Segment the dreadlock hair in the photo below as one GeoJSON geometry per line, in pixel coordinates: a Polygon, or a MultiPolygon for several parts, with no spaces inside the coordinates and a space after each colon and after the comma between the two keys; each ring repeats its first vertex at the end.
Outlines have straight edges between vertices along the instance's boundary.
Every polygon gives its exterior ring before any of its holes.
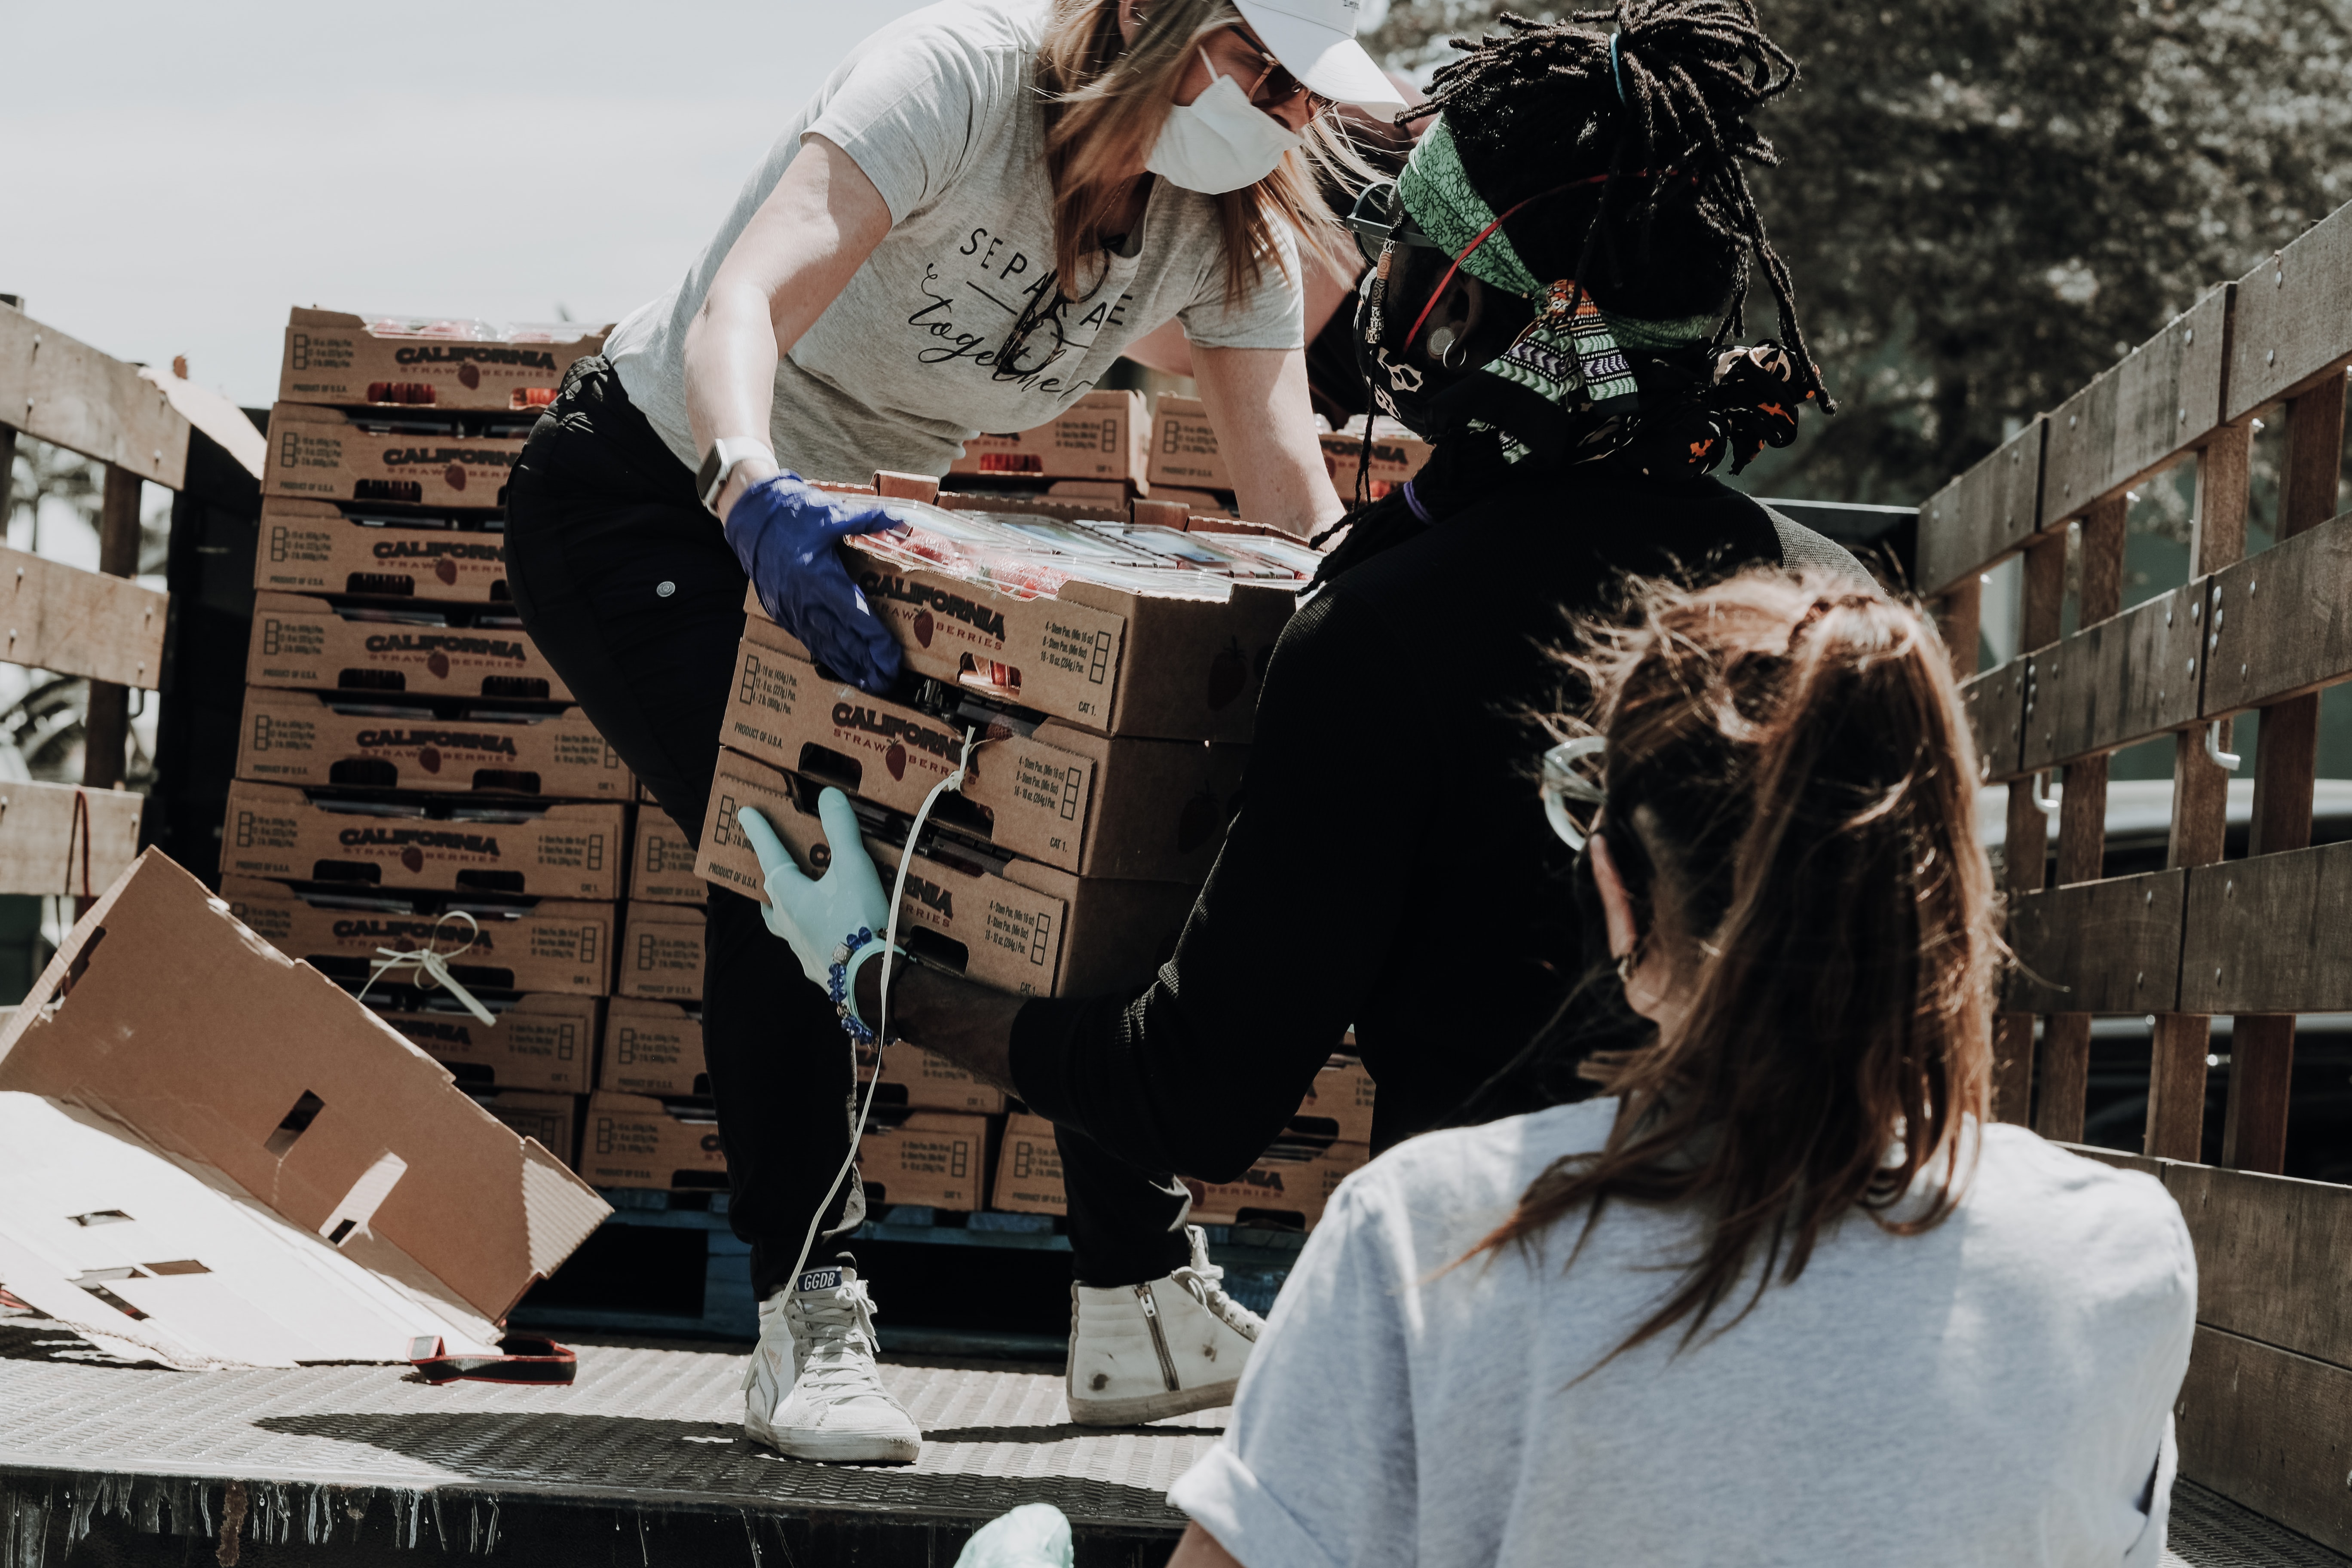
{"type": "MultiPolygon", "coordinates": [[[[1602,181],[1533,202],[1503,224],[1514,247],[1539,278],[1574,277],[1605,310],[1656,321],[1721,312],[1725,336],[1743,331],[1752,252],[1772,291],[1801,395],[1811,392],[1826,413],[1836,411],[1797,321],[1790,272],[1769,241],[1743,165],[1778,166],[1778,154],[1748,118],[1797,82],[1797,61],[1763,32],[1754,0],[1622,0],[1549,25],[1505,12],[1499,34],[1451,41],[1463,54],[1434,73],[1427,101],[1397,116],[1401,126],[1444,112],[1469,179],[1494,212],[1570,182],[1601,174],[1602,181]]],[[[1325,581],[1419,532],[1434,518],[1499,483],[1532,479],[1504,461],[1500,442],[1483,434],[1443,441],[1414,487],[1417,508],[1397,492],[1349,513],[1349,536],[1328,556],[1317,580],[1325,581]]]]}

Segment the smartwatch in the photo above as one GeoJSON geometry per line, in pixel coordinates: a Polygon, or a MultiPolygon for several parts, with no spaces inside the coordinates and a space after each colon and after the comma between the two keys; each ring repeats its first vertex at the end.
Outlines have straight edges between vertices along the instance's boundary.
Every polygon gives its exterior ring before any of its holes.
{"type": "Polygon", "coordinates": [[[772,452],[767,445],[753,438],[723,437],[717,440],[700,465],[697,479],[697,488],[703,505],[716,516],[718,499],[734,468],[752,457],[765,458],[772,467],[775,461],[772,452]]]}

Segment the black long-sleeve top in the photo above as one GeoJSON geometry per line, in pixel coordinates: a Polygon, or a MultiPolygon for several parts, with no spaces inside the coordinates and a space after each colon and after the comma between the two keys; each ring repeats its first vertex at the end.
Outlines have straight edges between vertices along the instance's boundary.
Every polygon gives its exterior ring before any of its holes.
{"type": "Polygon", "coordinates": [[[1627,573],[1713,578],[1758,563],[1863,574],[1847,552],[1713,479],[1667,486],[1591,469],[1486,500],[1343,574],[1311,599],[1281,635],[1263,682],[1241,808],[1171,959],[1140,994],[1029,1001],[1016,1016],[1012,1071],[1024,1100],[1143,1167],[1231,1180],[1265,1152],[1349,1026],[1379,1088],[1374,1143],[1381,1148],[1444,1120],[1552,1018],[1581,963],[1581,931],[1565,878],[1573,858],[1549,827],[1535,785],[1545,734],[1524,715],[1555,704],[1560,675],[1546,654],[1569,615],[1600,610],[1627,573]]]}

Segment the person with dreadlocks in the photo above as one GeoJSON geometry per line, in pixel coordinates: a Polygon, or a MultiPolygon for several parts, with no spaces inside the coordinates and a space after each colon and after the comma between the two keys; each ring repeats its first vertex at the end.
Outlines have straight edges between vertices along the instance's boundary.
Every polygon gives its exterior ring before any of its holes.
{"type": "MultiPolygon", "coordinates": [[[[1616,10],[1544,26],[1514,19],[1434,76],[1424,130],[1395,186],[1369,192],[1356,226],[1380,240],[1355,319],[1379,406],[1436,439],[1424,474],[1355,518],[1276,645],[1263,679],[1242,805],[1171,958],[1140,991],[1079,998],[1013,998],[889,955],[861,964],[845,1003],[865,1027],[890,973],[887,1027],[1003,1086],[1060,1126],[1072,1247],[1087,1259],[1076,1285],[1066,1394],[1079,1422],[1141,1419],[1228,1400],[1260,1324],[1217,1289],[1173,1173],[1233,1180],[1274,1142],[1349,1026],[1378,1091],[1375,1152],[1454,1117],[1499,1114],[1548,1085],[1511,1070],[1529,1040],[1556,1021],[1600,922],[1558,891],[1570,868],[1528,774],[1529,714],[1561,710],[1559,668],[1542,649],[1562,610],[1585,615],[1617,599],[1627,576],[1706,578],[1763,563],[1867,578],[1845,553],[1707,476],[1792,437],[1799,405],[1826,400],[1741,166],[1773,156],[1748,118],[1794,79],[1794,63],[1762,34],[1751,0],[1622,0],[1616,10]],[[1788,346],[1731,347],[1753,256],[1772,283],[1788,346]]],[[[817,973],[847,934],[886,929],[878,885],[854,830],[829,834],[831,867],[813,882],[779,846],[763,850],[769,922],[817,973]]],[[[1585,999],[1553,1030],[1561,1056],[1586,1050],[1623,1011],[1585,999]]]]}

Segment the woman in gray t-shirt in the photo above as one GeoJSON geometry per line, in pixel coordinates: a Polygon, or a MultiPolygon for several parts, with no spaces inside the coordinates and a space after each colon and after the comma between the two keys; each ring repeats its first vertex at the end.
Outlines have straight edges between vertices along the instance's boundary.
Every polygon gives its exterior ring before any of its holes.
{"type": "MultiPolygon", "coordinates": [[[[860,44],[774,145],[678,287],[621,322],[602,357],[581,361],[533,436],[509,487],[508,576],[527,626],[599,728],[690,839],[704,825],[748,577],[764,607],[838,676],[878,691],[898,673],[898,648],[859,597],[833,545],[879,515],[808,482],[866,479],[879,468],[942,475],[972,434],[1040,426],[1086,393],[1136,337],[1180,321],[1246,516],[1304,534],[1340,514],[1314,428],[1302,349],[1303,269],[1322,263],[1299,234],[1335,233],[1313,188],[1309,157],[1346,159],[1329,118],[1342,103],[1387,113],[1403,105],[1352,37],[1357,0],[950,0],[904,17],[860,44]]],[[[867,1286],[824,1247],[796,1274],[805,1247],[854,1230],[865,1217],[859,1184],[833,1184],[847,1155],[853,1067],[832,1007],[740,894],[710,889],[701,1028],[739,1236],[750,1242],[763,1331],[747,1383],[746,1432],[794,1457],[865,1461],[915,1458],[920,1435],[876,1379],[867,1286]]],[[[1183,1235],[1151,1234],[1108,1255],[1078,1239],[1081,1277],[1110,1288],[1181,1273],[1228,1316],[1228,1380],[1256,1324],[1192,1264],[1183,1235]]]]}

